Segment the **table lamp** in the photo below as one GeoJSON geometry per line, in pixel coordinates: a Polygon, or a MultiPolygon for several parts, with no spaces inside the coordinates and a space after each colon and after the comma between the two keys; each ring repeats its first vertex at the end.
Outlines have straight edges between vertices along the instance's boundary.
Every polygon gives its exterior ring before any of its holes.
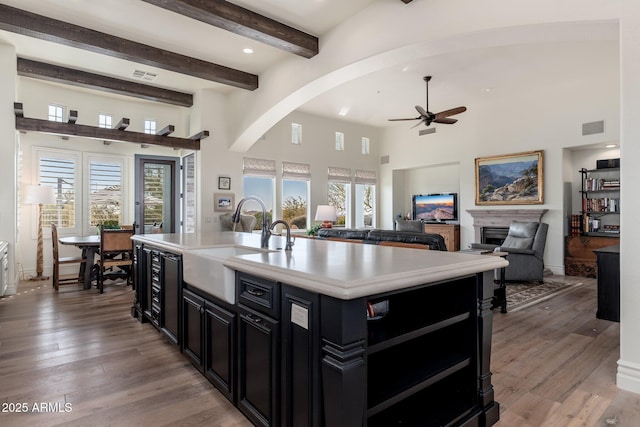
{"type": "Polygon", "coordinates": [[[38,204],[38,225],[37,248],[37,253],[36,276],[31,278],[32,281],[47,280],[50,278],[42,275],[43,271],[43,244],[42,225],[43,221],[42,204],[55,204],[56,201],[53,187],[34,185],[29,185],[26,189],[24,202],[28,204],[38,204]]]}
{"type": "Polygon", "coordinates": [[[335,222],[337,218],[336,209],[334,206],[326,205],[318,205],[315,217],[315,221],[323,221],[321,227],[324,228],[332,228],[332,223],[330,222],[335,222]]]}

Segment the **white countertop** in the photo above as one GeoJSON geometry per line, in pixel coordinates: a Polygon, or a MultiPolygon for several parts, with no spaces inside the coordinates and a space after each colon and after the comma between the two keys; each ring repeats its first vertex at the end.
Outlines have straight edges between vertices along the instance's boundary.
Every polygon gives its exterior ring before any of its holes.
{"type": "MultiPolygon", "coordinates": [[[[445,280],[507,266],[508,262],[500,257],[493,256],[381,246],[374,245],[303,238],[297,238],[291,252],[282,251],[286,239],[279,236],[271,236],[269,252],[229,257],[224,263],[227,267],[341,299],[351,299],[437,281],[445,280]]],[[[220,246],[234,245],[260,248],[260,233],[213,232],[209,233],[170,234],[147,234],[134,236],[134,240],[158,246],[174,252],[183,253],[189,250],[220,246]]]]}

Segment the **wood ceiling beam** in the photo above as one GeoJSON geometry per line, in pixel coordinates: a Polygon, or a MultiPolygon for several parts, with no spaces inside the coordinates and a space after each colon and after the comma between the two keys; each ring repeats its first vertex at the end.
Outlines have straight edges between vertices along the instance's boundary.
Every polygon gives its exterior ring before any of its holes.
{"type": "MultiPolygon", "coordinates": [[[[15,124],[16,130],[24,132],[29,131],[60,135],[65,139],[71,136],[107,141],[116,141],[152,145],[181,149],[200,150],[200,140],[205,138],[210,134],[205,130],[189,138],[185,138],[175,137],[121,130],[119,124],[114,129],[93,126],[31,118],[24,117],[24,111],[22,103],[14,103],[15,124]]],[[[122,119],[127,121],[128,124],[128,119],[122,119]]]]}
{"type": "Polygon", "coordinates": [[[112,93],[179,106],[189,107],[193,106],[193,95],[188,93],[180,92],[96,74],[22,58],[17,59],[17,69],[18,75],[33,78],[112,93]]]}
{"type": "Polygon", "coordinates": [[[212,81],[219,83],[249,90],[255,90],[258,86],[258,76],[249,73],[150,46],[47,17],[4,5],[0,3],[0,29],[11,32],[118,58],[212,81]]]}
{"type": "Polygon", "coordinates": [[[287,25],[223,0],[142,0],[148,3],[237,34],[275,47],[306,58],[310,58],[318,54],[319,50],[317,37],[303,32],[287,25]]]}

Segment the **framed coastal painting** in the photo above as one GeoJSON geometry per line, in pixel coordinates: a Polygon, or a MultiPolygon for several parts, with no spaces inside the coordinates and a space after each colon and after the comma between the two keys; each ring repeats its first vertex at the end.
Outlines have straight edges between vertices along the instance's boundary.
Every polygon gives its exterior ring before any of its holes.
{"type": "Polygon", "coordinates": [[[214,193],[214,211],[218,212],[223,211],[232,211],[235,206],[234,197],[234,193],[214,193]]]}
{"type": "Polygon", "coordinates": [[[480,158],[475,158],[476,205],[510,205],[543,204],[543,150],[480,158]]]}

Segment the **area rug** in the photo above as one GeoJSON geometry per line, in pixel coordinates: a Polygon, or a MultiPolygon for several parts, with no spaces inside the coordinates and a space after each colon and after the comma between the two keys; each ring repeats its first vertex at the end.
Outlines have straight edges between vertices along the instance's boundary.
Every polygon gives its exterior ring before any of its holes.
{"type": "Polygon", "coordinates": [[[540,284],[537,282],[521,282],[507,283],[506,287],[507,303],[507,311],[512,312],[552,298],[568,291],[578,286],[582,285],[582,283],[567,283],[558,281],[544,280],[544,283],[540,284]]]}

